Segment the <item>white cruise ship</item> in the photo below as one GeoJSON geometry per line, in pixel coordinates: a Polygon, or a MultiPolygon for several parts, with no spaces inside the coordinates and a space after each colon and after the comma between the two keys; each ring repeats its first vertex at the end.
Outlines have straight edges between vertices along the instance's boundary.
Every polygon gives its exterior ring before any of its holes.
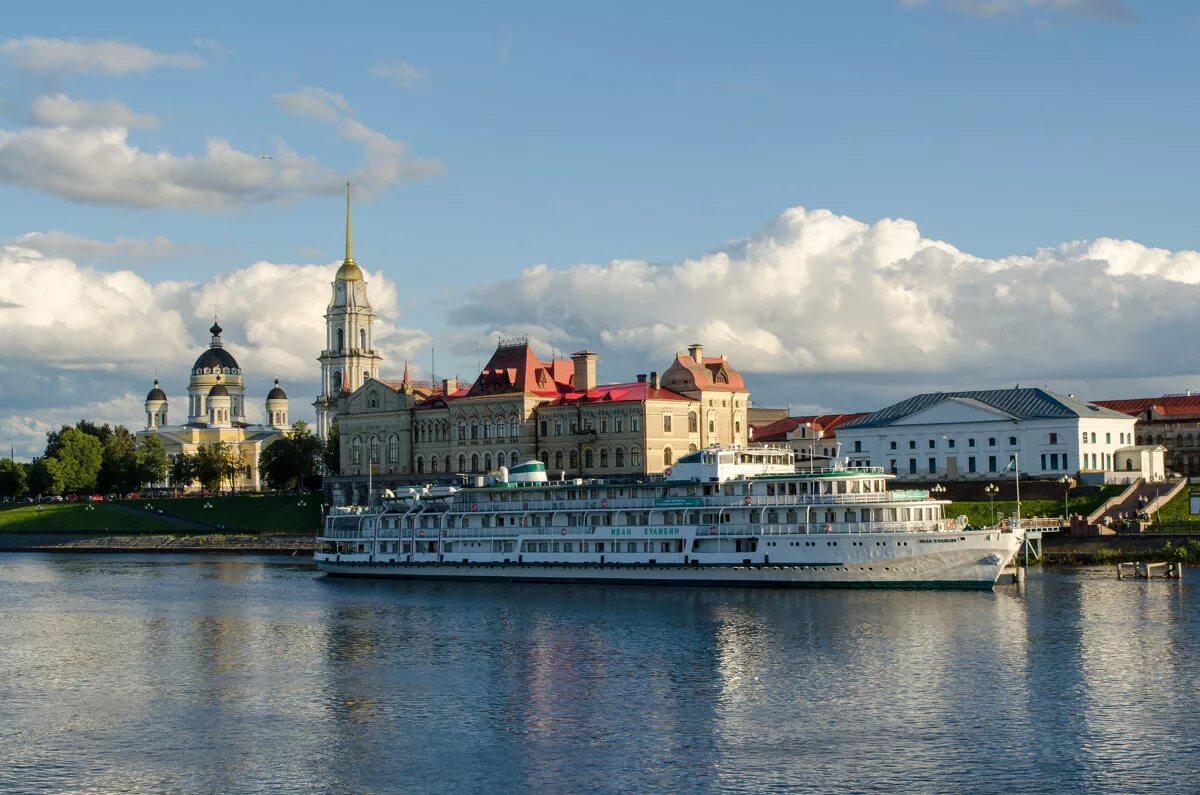
{"type": "Polygon", "coordinates": [[[711,585],[990,589],[1019,549],[1024,537],[1019,527],[967,528],[965,517],[946,517],[947,501],[934,499],[924,490],[887,490],[890,477],[882,468],[837,466],[817,471],[797,471],[793,450],[785,447],[711,448],[689,453],[664,475],[631,482],[550,478],[541,461],[530,461],[491,477],[463,477],[463,487],[427,487],[399,496],[387,492],[378,506],[333,508],[327,517],[314,560],[330,575],[438,579],[711,585]]]}

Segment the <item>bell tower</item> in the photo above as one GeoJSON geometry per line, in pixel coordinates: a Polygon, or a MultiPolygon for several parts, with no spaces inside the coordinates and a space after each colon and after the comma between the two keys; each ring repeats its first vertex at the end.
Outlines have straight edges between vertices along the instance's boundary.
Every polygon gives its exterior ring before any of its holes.
{"type": "Polygon", "coordinates": [[[346,202],[345,257],[332,282],[332,295],[325,314],[326,328],[326,345],[320,356],[322,393],[313,404],[316,411],[317,435],[324,440],[337,411],[337,400],[343,390],[353,391],[363,384],[367,378],[378,378],[381,358],[373,346],[372,331],[373,311],[367,298],[367,285],[352,253],[351,198],[350,184],[347,183],[346,202]]]}

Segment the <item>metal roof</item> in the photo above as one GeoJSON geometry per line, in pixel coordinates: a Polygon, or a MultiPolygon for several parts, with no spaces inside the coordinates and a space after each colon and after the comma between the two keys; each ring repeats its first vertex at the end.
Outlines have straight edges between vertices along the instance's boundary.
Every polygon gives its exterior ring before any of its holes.
{"type": "Polygon", "coordinates": [[[1051,419],[1076,417],[1089,418],[1129,419],[1128,415],[1041,388],[1015,388],[996,390],[927,393],[912,397],[841,426],[845,430],[889,426],[907,417],[949,400],[977,403],[1008,415],[1017,420],[1051,419]]]}

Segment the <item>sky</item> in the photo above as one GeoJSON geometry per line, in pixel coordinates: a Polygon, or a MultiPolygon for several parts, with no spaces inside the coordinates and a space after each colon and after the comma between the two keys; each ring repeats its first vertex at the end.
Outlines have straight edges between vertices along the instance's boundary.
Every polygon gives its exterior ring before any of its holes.
{"type": "Polygon", "coordinates": [[[1200,245],[1196,194],[1200,4],[1159,0],[816,0],[802,3],[403,4],[391,3],[20,4],[6,10],[0,49],[0,435],[24,459],[41,452],[47,430],[84,418],[142,426],[142,403],[156,373],[170,397],[173,420],[183,418],[188,371],[216,313],[246,374],[252,419],[276,375],[290,394],[292,419],[311,419],[329,283],[342,255],[345,181],[354,183],[354,255],[368,276],[385,376],[398,377],[408,359],[415,377],[474,376],[500,336],[528,335],[541,355],[593,348],[606,382],[666,368],[676,352],[697,341],[744,372],[756,406],[790,406],[794,412],[872,410],[921,391],[1037,384],[1095,400],[1200,389],[1188,343],[1200,330],[1200,245]]]}

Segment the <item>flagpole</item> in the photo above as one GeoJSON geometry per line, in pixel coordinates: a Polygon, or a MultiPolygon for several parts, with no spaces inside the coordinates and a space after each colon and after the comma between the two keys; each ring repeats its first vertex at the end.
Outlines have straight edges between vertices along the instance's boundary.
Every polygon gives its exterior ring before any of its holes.
{"type": "Polygon", "coordinates": [[[1019,459],[1019,452],[1014,452],[1014,463],[1016,479],[1016,530],[1019,530],[1021,521],[1020,502],[1020,482],[1019,459]]]}

